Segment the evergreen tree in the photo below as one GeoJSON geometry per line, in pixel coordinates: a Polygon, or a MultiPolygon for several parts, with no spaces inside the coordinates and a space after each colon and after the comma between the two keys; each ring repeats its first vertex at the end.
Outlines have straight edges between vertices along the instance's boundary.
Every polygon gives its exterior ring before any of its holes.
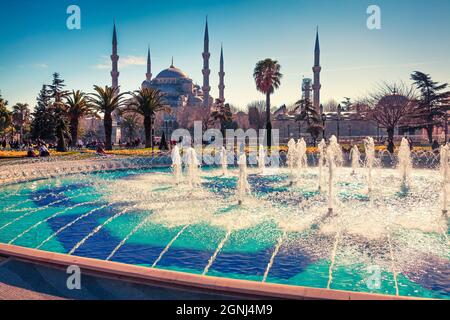
{"type": "Polygon", "coordinates": [[[67,148],[66,137],[69,136],[68,130],[67,119],[67,107],[63,99],[67,98],[69,92],[64,90],[65,85],[64,80],[60,77],[59,73],[53,73],[53,79],[52,84],[48,86],[50,95],[52,102],[51,107],[54,119],[55,125],[57,144],[57,151],[62,152],[67,152],[67,148]]]}
{"type": "Polygon", "coordinates": [[[0,93],[0,134],[4,134],[4,132],[11,124],[12,116],[11,112],[7,109],[8,101],[4,100],[0,93]]]}
{"type": "Polygon", "coordinates": [[[420,95],[415,112],[415,117],[421,120],[423,124],[419,127],[426,129],[430,145],[433,141],[433,134],[435,126],[440,126],[442,123],[448,108],[447,101],[450,97],[450,91],[445,91],[448,87],[448,83],[440,84],[432,80],[430,75],[417,71],[415,71],[411,76],[411,80],[413,80],[415,85],[419,91],[420,95]]]}
{"type": "Polygon", "coordinates": [[[37,104],[33,113],[32,114],[33,119],[31,125],[31,135],[33,139],[42,139],[46,141],[54,141],[56,137],[55,129],[56,125],[55,118],[53,114],[51,96],[49,91],[47,85],[43,85],[41,89],[37,98],[37,104]]]}

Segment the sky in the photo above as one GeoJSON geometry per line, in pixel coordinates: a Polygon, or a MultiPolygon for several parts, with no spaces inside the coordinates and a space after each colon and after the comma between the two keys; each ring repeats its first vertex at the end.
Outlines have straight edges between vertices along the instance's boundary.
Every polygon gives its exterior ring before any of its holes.
{"type": "Polygon", "coordinates": [[[121,91],[137,90],[145,79],[147,47],[151,47],[153,77],[169,66],[173,55],[175,66],[183,70],[198,84],[202,83],[202,57],[204,24],[207,15],[209,23],[211,61],[210,59],[212,96],[217,97],[220,47],[223,43],[225,62],[225,95],[227,101],[242,109],[251,101],[265,99],[256,89],[252,74],[257,61],[267,58],[278,59],[283,75],[281,86],[273,95],[272,102],[275,106],[292,103],[300,99],[302,77],[312,77],[313,56],[316,26],[320,30],[322,103],[332,99],[342,101],[344,97],[359,98],[371,92],[382,82],[410,81],[408,76],[415,70],[427,72],[438,82],[450,82],[450,1],[446,0],[264,0],[106,0],[2,0],[0,4],[0,92],[10,103],[25,102],[34,108],[37,94],[44,83],[50,83],[52,72],[59,72],[66,82],[68,89],[79,89],[91,93],[93,85],[111,85],[110,60],[113,20],[117,25],[120,58],[119,65],[121,91]],[[381,10],[381,30],[368,30],[366,22],[368,5],[378,5],[381,10]],[[69,30],[65,23],[69,16],[66,12],[69,5],[78,5],[81,10],[81,30],[69,30]]]}

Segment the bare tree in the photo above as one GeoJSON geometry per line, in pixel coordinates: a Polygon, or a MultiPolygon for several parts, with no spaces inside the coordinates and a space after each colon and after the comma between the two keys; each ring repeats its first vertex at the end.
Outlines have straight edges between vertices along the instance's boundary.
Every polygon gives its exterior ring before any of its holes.
{"type": "Polygon", "coordinates": [[[375,92],[368,97],[365,102],[369,108],[364,112],[367,118],[374,120],[387,130],[388,138],[388,151],[393,153],[395,148],[394,141],[394,137],[395,129],[400,125],[405,124],[413,111],[415,104],[414,89],[405,85],[404,83],[392,84],[385,83],[380,85],[376,92],[375,92]]]}
{"type": "Polygon", "coordinates": [[[256,130],[260,131],[259,130],[264,128],[265,126],[266,101],[254,101],[247,105],[249,120],[250,125],[256,130]]]}

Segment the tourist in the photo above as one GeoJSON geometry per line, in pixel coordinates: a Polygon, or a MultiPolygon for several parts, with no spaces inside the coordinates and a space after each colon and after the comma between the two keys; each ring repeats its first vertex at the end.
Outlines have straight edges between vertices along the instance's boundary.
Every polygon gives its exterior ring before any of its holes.
{"type": "Polygon", "coordinates": [[[98,143],[96,151],[97,155],[103,156],[107,156],[106,152],[105,151],[102,143],[98,143]]]}
{"type": "Polygon", "coordinates": [[[439,149],[440,147],[440,146],[437,140],[434,140],[432,146],[432,150],[435,151],[439,149]]]}
{"type": "Polygon", "coordinates": [[[28,147],[27,156],[29,158],[36,158],[37,156],[34,151],[33,147],[31,145],[28,147]]]}
{"type": "Polygon", "coordinates": [[[39,156],[42,157],[49,157],[50,155],[50,153],[48,149],[45,144],[42,144],[38,147],[39,151],[39,156]]]}

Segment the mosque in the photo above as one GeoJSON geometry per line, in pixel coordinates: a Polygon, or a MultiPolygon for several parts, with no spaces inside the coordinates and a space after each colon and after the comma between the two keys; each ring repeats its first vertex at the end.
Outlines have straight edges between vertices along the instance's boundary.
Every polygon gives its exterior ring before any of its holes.
{"type": "MultiPolygon", "coordinates": [[[[192,128],[194,121],[204,121],[208,118],[215,99],[210,94],[211,89],[210,82],[210,65],[209,38],[208,21],[206,21],[204,36],[202,58],[203,56],[203,86],[197,84],[184,72],[175,66],[172,57],[172,62],[168,69],[163,70],[153,78],[151,56],[150,49],[148,50],[146,79],[142,83],[141,87],[158,89],[165,94],[165,101],[172,111],[170,114],[166,113],[157,114],[155,121],[155,126],[160,133],[165,132],[166,136],[170,136],[173,131],[178,128],[192,128]]],[[[118,88],[119,84],[119,77],[118,64],[119,56],[117,50],[117,38],[116,27],[114,24],[112,53],[111,57],[112,65],[111,78],[112,76],[112,86],[118,88]]],[[[223,48],[221,48],[220,56],[219,89],[219,99],[225,103],[224,65],[223,48]]]]}

